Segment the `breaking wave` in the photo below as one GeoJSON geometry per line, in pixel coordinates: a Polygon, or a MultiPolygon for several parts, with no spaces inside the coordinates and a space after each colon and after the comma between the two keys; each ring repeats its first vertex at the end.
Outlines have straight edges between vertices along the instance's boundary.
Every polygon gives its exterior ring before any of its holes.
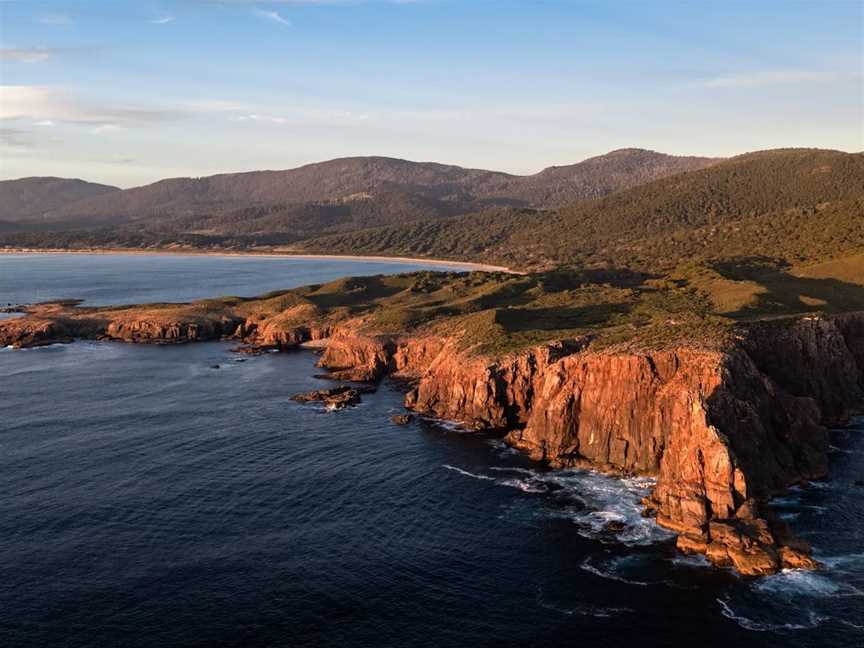
{"type": "Polygon", "coordinates": [[[446,469],[456,472],[461,475],[480,480],[496,481],[495,477],[491,477],[484,475],[472,473],[457,467],[446,464],[442,465],[446,469]]]}
{"type": "Polygon", "coordinates": [[[805,630],[815,628],[828,618],[821,616],[812,611],[808,611],[806,622],[796,623],[789,622],[783,623],[775,623],[764,621],[758,621],[742,615],[735,612],[728,601],[718,597],[717,601],[721,608],[721,615],[734,621],[741,627],[748,630],[757,632],[805,630]]]}
{"type": "Polygon", "coordinates": [[[591,603],[563,604],[556,603],[546,600],[541,588],[537,596],[537,603],[540,607],[568,616],[577,616],[601,618],[609,618],[635,612],[631,608],[619,606],[604,606],[591,603]]]}
{"type": "Polygon", "coordinates": [[[569,519],[577,525],[579,534],[586,538],[607,542],[618,542],[627,545],[648,545],[672,538],[673,534],[659,527],[654,520],[643,516],[641,500],[649,491],[654,482],[647,478],[630,478],[620,479],[584,470],[549,471],[545,472],[519,467],[495,466],[487,468],[490,474],[473,473],[451,465],[444,465],[445,468],[475,479],[492,481],[501,486],[513,488],[530,495],[549,495],[547,514],[555,517],[569,519]]]}

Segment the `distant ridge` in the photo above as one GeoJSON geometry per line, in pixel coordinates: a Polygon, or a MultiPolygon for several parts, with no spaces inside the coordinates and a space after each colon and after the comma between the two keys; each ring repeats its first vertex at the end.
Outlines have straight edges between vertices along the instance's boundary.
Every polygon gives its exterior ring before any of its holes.
{"type": "MultiPolygon", "coordinates": [[[[678,172],[703,168],[719,161],[711,158],[678,157],[640,149],[623,149],[567,166],[551,167],[531,176],[518,176],[500,172],[383,157],[356,157],[342,158],[281,171],[257,171],[192,178],[173,178],[126,190],[69,180],[64,182],[102,188],[57,196],[35,210],[24,201],[8,203],[3,221],[37,224],[43,231],[116,226],[137,221],[159,222],[162,230],[228,235],[256,233],[296,235],[298,226],[310,223],[316,231],[302,232],[302,236],[456,215],[495,206],[550,208],[600,196],[678,172]]],[[[15,192],[19,184],[32,195],[40,179],[5,181],[5,191],[15,192]]],[[[47,193],[56,179],[44,179],[47,193]]]]}
{"type": "Polygon", "coordinates": [[[481,261],[519,268],[575,264],[582,266],[633,268],[650,272],[670,269],[680,262],[760,255],[778,258],[792,264],[807,261],[818,261],[864,250],[864,155],[817,149],[785,149],[747,153],[700,170],[677,174],[590,201],[578,202],[560,209],[540,212],[526,209],[487,210],[455,218],[342,234],[304,242],[303,247],[309,251],[326,250],[336,253],[381,254],[481,261]]]}
{"type": "Polygon", "coordinates": [[[29,177],[15,180],[0,181],[0,221],[13,222],[32,220],[39,220],[47,213],[52,212],[66,205],[82,200],[121,191],[116,187],[74,179],[68,179],[53,177],[29,177]]]}

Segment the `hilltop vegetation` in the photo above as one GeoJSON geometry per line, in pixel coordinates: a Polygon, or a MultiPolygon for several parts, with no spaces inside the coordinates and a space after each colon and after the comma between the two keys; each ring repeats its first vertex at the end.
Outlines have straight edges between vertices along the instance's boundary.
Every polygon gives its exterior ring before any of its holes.
{"type": "Polygon", "coordinates": [[[653,272],[668,271],[683,261],[709,261],[738,256],[768,255],[792,264],[823,259],[864,249],[864,155],[814,150],[781,150],[742,155],[706,169],[680,174],[602,198],[554,211],[498,210],[443,220],[369,230],[308,241],[302,248],[368,254],[412,255],[456,259],[471,258],[523,268],[540,268],[568,264],[590,267],[621,267],[653,272]]]}

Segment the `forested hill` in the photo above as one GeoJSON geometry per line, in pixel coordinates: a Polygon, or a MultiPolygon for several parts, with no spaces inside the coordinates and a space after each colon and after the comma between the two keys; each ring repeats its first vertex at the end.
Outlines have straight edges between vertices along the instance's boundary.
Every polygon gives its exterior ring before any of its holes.
{"type": "MultiPolygon", "coordinates": [[[[96,234],[77,235],[79,240],[99,240],[109,236],[115,244],[131,244],[138,239],[155,243],[171,240],[193,242],[196,236],[229,238],[232,245],[245,239],[245,244],[287,242],[330,233],[463,214],[491,207],[507,206],[549,208],[596,197],[685,170],[700,168],[717,162],[711,158],[679,157],[638,149],[624,149],[568,166],[554,167],[528,176],[382,157],[343,158],[283,171],[260,171],[195,178],[174,178],[131,189],[69,193],[69,199],[63,201],[49,178],[41,189],[36,178],[3,182],[6,194],[57,196],[53,201],[6,201],[3,221],[19,223],[18,230],[55,233],[47,237],[59,243],[76,237],[58,232],[103,230],[96,234]]],[[[68,180],[70,186],[88,183],[68,180]]],[[[41,237],[30,236],[37,244],[41,237]]]]}
{"type": "Polygon", "coordinates": [[[678,174],[599,199],[556,210],[499,209],[443,220],[370,230],[307,241],[302,247],[307,250],[367,254],[409,255],[496,262],[519,268],[534,268],[565,264],[605,267],[630,267],[654,271],[669,268],[684,260],[715,259],[744,255],[769,255],[794,263],[820,259],[864,248],[864,155],[825,150],[787,149],[744,154],[705,169],[678,174]]]}

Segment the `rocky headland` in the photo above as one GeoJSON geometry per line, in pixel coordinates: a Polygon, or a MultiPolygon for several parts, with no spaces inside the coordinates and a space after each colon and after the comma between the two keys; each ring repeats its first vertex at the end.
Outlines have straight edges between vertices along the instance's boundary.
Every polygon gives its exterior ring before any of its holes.
{"type": "MultiPolygon", "coordinates": [[[[87,338],[161,345],[228,338],[256,348],[289,350],[314,341],[322,350],[319,364],[340,381],[375,382],[387,376],[408,382],[405,407],[420,414],[457,421],[469,428],[500,432],[509,444],[554,467],[587,467],[615,474],[654,476],[657,485],[644,502],[646,514],[676,533],[680,550],[704,554],[713,563],[750,575],[770,574],[784,568],[817,569],[808,545],[771,511],[770,499],[791,486],[827,476],[828,427],[842,424],[864,404],[864,312],[801,314],[754,321],[720,321],[706,312],[655,309],[657,286],[634,283],[581,284],[575,278],[563,288],[561,276],[443,275],[419,274],[347,280],[249,299],[227,298],[182,304],[92,308],[66,303],[29,306],[25,317],[0,322],[0,345],[28,347],[87,338]]],[[[356,404],[360,391],[346,387],[301,397],[346,405],[356,404]]]]}

